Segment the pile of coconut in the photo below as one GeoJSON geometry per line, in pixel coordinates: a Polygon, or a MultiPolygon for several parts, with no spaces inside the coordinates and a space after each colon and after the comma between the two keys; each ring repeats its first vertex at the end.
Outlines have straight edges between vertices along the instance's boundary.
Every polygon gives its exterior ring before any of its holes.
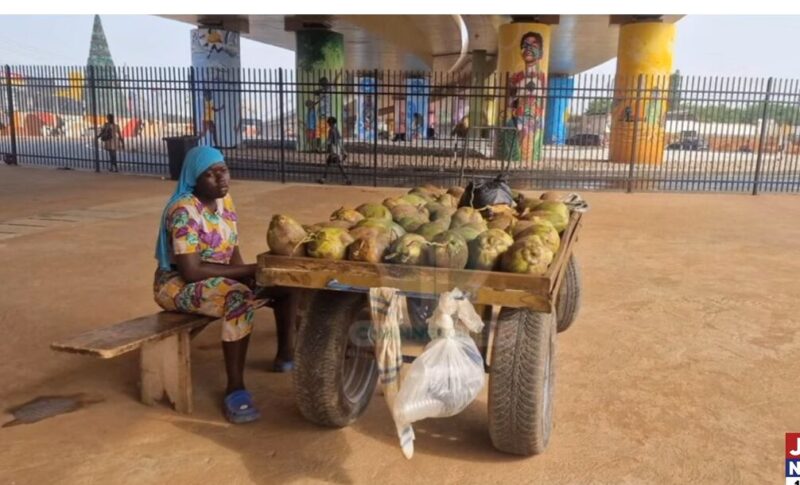
{"type": "Polygon", "coordinates": [[[274,215],[266,236],[272,254],[287,256],[305,256],[322,259],[425,266],[535,274],[543,274],[551,263],[561,243],[560,236],[568,224],[570,212],[567,206],[558,200],[558,194],[548,192],[535,199],[516,193],[514,206],[502,204],[479,208],[468,207],[462,199],[464,189],[460,187],[445,189],[430,185],[413,188],[407,195],[388,198],[381,203],[366,203],[354,208],[341,207],[332,213],[329,221],[303,226],[288,215],[274,215]]]}

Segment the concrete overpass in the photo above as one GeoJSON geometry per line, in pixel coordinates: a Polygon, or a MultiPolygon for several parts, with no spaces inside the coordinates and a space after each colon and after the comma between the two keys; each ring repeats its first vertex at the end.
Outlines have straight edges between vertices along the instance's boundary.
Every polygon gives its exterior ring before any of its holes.
{"type": "MultiPolygon", "coordinates": [[[[646,163],[661,163],[663,141],[668,77],[671,72],[676,22],[681,15],[321,15],[317,16],[211,15],[171,15],[165,17],[197,25],[191,40],[193,64],[205,75],[202,111],[213,120],[214,104],[228,106],[231,120],[238,119],[238,96],[222,86],[238,79],[240,36],[295,51],[296,66],[296,111],[305,136],[298,143],[302,150],[323,146],[328,132],[324,122],[330,115],[342,120],[342,99],[334,87],[345,69],[357,73],[360,89],[359,116],[370,128],[361,134],[370,137],[376,130],[369,99],[388,69],[400,73],[405,88],[393,101],[396,122],[401,133],[412,132],[412,138],[425,136],[434,99],[429,72],[448,72],[459,86],[485,87],[491,73],[503,73],[503,94],[485,103],[477,103],[482,95],[470,97],[469,122],[474,126],[485,122],[515,129],[497,156],[504,158],[539,160],[544,143],[564,143],[567,113],[574,87],[572,76],[617,57],[617,77],[612,116],[610,156],[613,161],[637,160],[646,163]],[[630,92],[645,93],[643,102],[630,103],[630,92]],[[655,150],[635,149],[656,146],[655,150]]],[[[236,145],[234,131],[223,129],[223,144],[236,145]]]]}

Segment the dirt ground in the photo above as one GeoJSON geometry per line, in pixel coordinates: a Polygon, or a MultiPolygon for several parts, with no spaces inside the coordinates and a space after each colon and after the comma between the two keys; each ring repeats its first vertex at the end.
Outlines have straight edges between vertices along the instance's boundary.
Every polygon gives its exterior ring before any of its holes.
{"type": "MultiPolygon", "coordinates": [[[[379,395],[356,424],[343,430],[321,429],[303,420],[293,403],[291,375],[266,372],[276,349],[271,312],[260,310],[246,377],[265,418],[247,427],[227,425],[219,410],[224,377],[217,325],[193,341],[194,414],[183,417],[164,406],[146,407],[137,401],[137,356],[132,353],[109,361],[51,352],[49,343],[81,331],[156,311],[150,290],[157,219],[173,183],[152,178],[0,166],[0,330],[0,410],[40,397],[80,393],[102,402],[37,423],[0,428],[0,483],[582,483],[778,483],[783,475],[784,432],[800,431],[800,405],[796,387],[800,373],[800,282],[800,198],[793,196],[583,193],[591,205],[577,251],[583,271],[584,303],[578,322],[558,339],[554,432],[547,452],[531,459],[507,456],[493,450],[487,433],[486,392],[458,417],[418,423],[415,458],[408,462],[399,451],[388,411],[379,395]]],[[[289,212],[304,222],[320,221],[340,205],[381,199],[398,190],[235,181],[231,189],[240,213],[243,253],[250,260],[266,248],[265,232],[272,213],[289,212]]]]}

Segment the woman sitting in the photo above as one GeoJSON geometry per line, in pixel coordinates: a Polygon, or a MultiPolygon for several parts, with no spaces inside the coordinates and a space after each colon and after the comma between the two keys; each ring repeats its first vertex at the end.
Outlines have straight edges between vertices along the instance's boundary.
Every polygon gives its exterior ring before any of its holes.
{"type": "Polygon", "coordinates": [[[292,368],[292,342],[293,304],[290,292],[274,292],[264,300],[257,298],[253,289],[256,264],[244,264],[238,245],[237,216],[231,197],[228,193],[230,176],[221,151],[208,147],[195,147],[187,153],[177,186],[163,212],[156,250],[158,265],[155,276],[154,288],[155,300],[164,310],[195,313],[222,318],[222,345],[228,382],[223,405],[227,419],[235,424],[257,420],[260,415],[244,385],[243,372],[254,311],[265,303],[273,307],[278,331],[278,351],[274,366],[276,371],[286,371],[292,368]]]}

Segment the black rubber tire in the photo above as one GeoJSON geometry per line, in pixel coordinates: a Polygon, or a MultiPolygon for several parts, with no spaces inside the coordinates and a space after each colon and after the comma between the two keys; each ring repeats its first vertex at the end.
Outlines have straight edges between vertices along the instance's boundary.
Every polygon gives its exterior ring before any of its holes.
{"type": "Polygon", "coordinates": [[[489,431],[493,445],[502,452],[528,456],[543,453],[548,443],[552,426],[553,399],[555,380],[556,323],[554,314],[537,312],[527,309],[503,308],[499,315],[494,340],[489,381],[488,405],[489,431]]]}
{"type": "Polygon", "coordinates": [[[556,304],[557,324],[557,330],[559,333],[565,331],[573,324],[576,319],[580,309],[582,296],[581,291],[582,280],[575,256],[571,255],[569,260],[565,269],[564,278],[558,292],[556,304]]]}
{"type": "Polygon", "coordinates": [[[307,318],[302,321],[298,332],[295,359],[296,366],[293,372],[296,401],[301,412],[305,418],[316,424],[329,427],[344,427],[352,423],[362,414],[373,395],[378,375],[377,363],[370,353],[374,351],[367,333],[370,326],[368,301],[364,294],[329,291],[317,291],[311,302],[307,318]]]}

